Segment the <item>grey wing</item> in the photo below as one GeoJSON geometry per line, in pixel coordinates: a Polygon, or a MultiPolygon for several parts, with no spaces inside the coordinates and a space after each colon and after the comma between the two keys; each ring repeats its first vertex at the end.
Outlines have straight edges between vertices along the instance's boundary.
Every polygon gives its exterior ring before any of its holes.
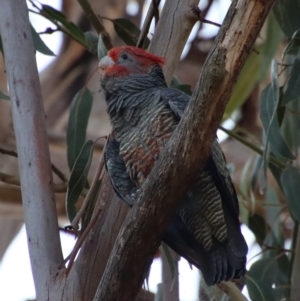
{"type": "Polygon", "coordinates": [[[116,192],[121,199],[126,202],[129,206],[133,206],[136,200],[139,190],[137,186],[132,182],[127,172],[125,164],[122,158],[119,153],[119,143],[114,139],[112,139],[107,143],[104,155],[105,165],[113,187],[116,192]]]}
{"type": "MultiPolygon", "coordinates": [[[[177,211],[176,216],[169,225],[164,238],[167,243],[182,256],[187,258],[192,263],[201,269],[207,284],[214,284],[224,280],[228,280],[232,278],[238,278],[245,273],[245,266],[247,250],[247,246],[240,229],[238,203],[236,193],[227,168],[224,155],[216,139],[212,146],[211,154],[208,159],[201,174],[197,176],[194,184],[188,192],[177,211]]],[[[179,90],[173,89],[165,89],[162,92],[163,97],[173,111],[180,119],[189,101],[189,96],[179,90]]]]}
{"type": "Polygon", "coordinates": [[[188,95],[181,91],[177,89],[171,88],[165,88],[161,89],[161,96],[163,101],[167,104],[179,119],[182,117],[183,113],[187,106],[190,99],[188,95]]]}

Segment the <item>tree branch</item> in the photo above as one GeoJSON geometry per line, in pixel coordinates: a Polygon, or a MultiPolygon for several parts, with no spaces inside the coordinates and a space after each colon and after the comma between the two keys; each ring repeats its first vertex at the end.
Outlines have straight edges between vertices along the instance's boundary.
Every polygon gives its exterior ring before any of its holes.
{"type": "MultiPolygon", "coordinates": [[[[0,182],[6,183],[6,184],[20,187],[21,185],[19,177],[12,175],[0,172],[0,182]]],[[[53,189],[55,193],[66,193],[68,188],[67,183],[53,183],[53,189]]]]}
{"type": "MultiPolygon", "coordinates": [[[[58,177],[59,178],[64,182],[68,182],[67,178],[66,177],[61,170],[60,170],[53,164],[51,164],[52,169],[53,171],[58,177]]],[[[11,156],[18,158],[18,154],[14,151],[8,150],[1,148],[0,149],[0,153],[11,156]]]]}
{"type": "Polygon", "coordinates": [[[102,19],[101,21],[94,12],[88,0],[78,0],[78,2],[88,18],[91,23],[97,32],[97,33],[102,35],[103,42],[107,49],[111,49],[112,47],[111,41],[110,37],[102,23],[102,19]]]}
{"type": "Polygon", "coordinates": [[[230,96],[233,87],[268,13],[274,1],[270,0],[234,0],[232,4],[212,49],[206,61],[191,100],[182,119],[160,158],[145,182],[137,203],[132,209],[125,221],[108,262],[94,299],[95,301],[134,300],[140,288],[145,274],[159,245],[164,230],[180,200],[188,188],[189,184],[202,169],[209,154],[211,145],[215,138],[215,134],[230,96]]]}
{"type": "Polygon", "coordinates": [[[0,0],[0,30],[2,39],[12,105],[13,121],[19,158],[19,171],[21,179],[21,186],[25,221],[32,268],[38,300],[48,300],[49,286],[63,258],[61,249],[52,181],[52,175],[47,136],[44,111],[41,92],[35,58],[35,50],[33,45],[27,7],[25,0],[18,0],[12,1],[0,0]]]}
{"type": "Polygon", "coordinates": [[[164,73],[167,83],[170,83],[184,47],[192,29],[195,23],[198,19],[197,15],[193,12],[193,8],[198,6],[200,0],[188,0],[184,1],[178,0],[166,0],[161,16],[156,28],[156,32],[153,37],[149,46],[148,51],[160,56],[166,57],[167,61],[163,68],[164,73]]]}
{"type": "Polygon", "coordinates": [[[147,36],[148,35],[150,26],[153,18],[155,14],[155,11],[158,11],[159,3],[160,5],[160,0],[158,0],[154,2],[153,1],[150,3],[148,11],[144,21],[138,41],[136,46],[141,48],[143,45],[144,41],[147,36]]]}

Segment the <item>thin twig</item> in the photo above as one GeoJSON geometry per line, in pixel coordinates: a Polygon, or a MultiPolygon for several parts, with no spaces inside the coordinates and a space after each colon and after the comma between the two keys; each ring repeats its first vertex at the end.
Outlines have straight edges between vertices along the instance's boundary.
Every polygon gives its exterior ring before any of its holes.
{"type": "Polygon", "coordinates": [[[60,23],[55,20],[53,20],[51,16],[50,17],[46,11],[41,9],[31,0],[28,1],[33,5],[33,7],[37,9],[39,11],[31,10],[33,9],[28,9],[28,11],[35,14],[40,15],[47,19],[57,26],[57,30],[58,29],[64,33],[66,35],[77,42],[81,45],[87,50],[89,50],[88,46],[85,41],[79,38],[75,35],[74,35],[62,26],[61,27],[60,23]]]}
{"type": "Polygon", "coordinates": [[[50,28],[52,27],[47,27],[49,28],[46,28],[46,30],[41,32],[38,32],[39,35],[44,34],[51,34],[60,30],[58,28],[54,29],[50,28]]]}
{"type": "Polygon", "coordinates": [[[158,7],[160,3],[160,0],[155,0],[157,1],[152,1],[149,7],[141,32],[137,43],[137,47],[142,48],[144,41],[148,34],[151,23],[156,11],[158,11],[158,7]]]}
{"type": "MultiPolygon", "coordinates": [[[[245,145],[260,155],[263,156],[264,150],[261,148],[253,144],[239,135],[233,131],[228,130],[221,126],[219,126],[219,129],[223,131],[231,137],[232,137],[241,143],[245,145]]],[[[270,154],[269,160],[272,164],[282,169],[286,168],[287,165],[283,162],[275,157],[271,155],[270,154]]]]}
{"type": "Polygon", "coordinates": [[[0,172],[0,181],[4,183],[16,186],[20,186],[20,181],[19,177],[7,174],[0,172]]]}
{"type": "MultiPolygon", "coordinates": [[[[20,182],[20,178],[16,176],[7,174],[0,172],[0,182],[2,182],[11,185],[20,187],[21,186],[20,182]]],[[[55,193],[66,193],[67,189],[67,184],[65,183],[53,183],[53,188],[55,193]]],[[[82,195],[84,195],[83,193],[82,195]]]]}
{"type": "MultiPolygon", "coordinates": [[[[71,226],[75,232],[75,234],[78,230],[78,227],[79,221],[84,213],[86,209],[91,197],[99,179],[104,166],[104,152],[106,144],[105,145],[102,152],[97,170],[92,182],[91,186],[87,194],[81,207],[77,213],[71,224],[71,226]]],[[[108,139],[106,137],[102,137],[100,138],[104,138],[108,139]]]]}
{"type": "MultiPolygon", "coordinates": [[[[52,170],[64,183],[68,182],[68,180],[66,176],[64,175],[62,171],[57,168],[54,164],[51,164],[52,170]]],[[[0,153],[18,158],[18,154],[15,151],[3,149],[4,148],[0,148],[0,153]]],[[[17,186],[19,186],[18,183],[17,186]]],[[[12,185],[14,185],[13,183],[12,185]]]]}
{"type": "Polygon", "coordinates": [[[7,155],[12,156],[17,158],[18,156],[16,152],[11,150],[7,150],[2,148],[0,148],[0,153],[7,155]]]}
{"type": "Polygon", "coordinates": [[[219,289],[223,292],[233,301],[248,301],[248,299],[243,295],[239,289],[233,282],[229,281],[225,282],[223,282],[217,285],[219,289]]]}
{"type": "Polygon", "coordinates": [[[220,28],[221,26],[221,24],[205,19],[201,17],[201,9],[200,11],[199,7],[194,7],[192,10],[195,14],[200,22],[206,23],[209,24],[216,26],[220,28]]]}
{"type": "Polygon", "coordinates": [[[154,12],[155,26],[156,27],[159,20],[159,9],[158,9],[160,2],[160,0],[152,0],[152,3],[154,8],[154,12]]]}
{"type": "Polygon", "coordinates": [[[87,236],[97,220],[99,215],[103,210],[103,207],[98,207],[100,208],[97,208],[95,213],[91,220],[86,229],[80,236],[76,242],[74,248],[71,253],[64,262],[66,262],[67,259],[69,259],[69,263],[66,269],[66,275],[68,275],[70,271],[75,259],[78,252],[87,236]]]}
{"type": "Polygon", "coordinates": [[[75,236],[75,234],[73,230],[71,229],[66,228],[68,227],[59,227],[59,230],[62,232],[69,234],[73,236],[75,236]]]}
{"type": "Polygon", "coordinates": [[[94,12],[91,6],[87,0],[78,0],[78,2],[85,13],[87,17],[99,35],[100,33],[104,44],[107,49],[111,49],[112,47],[112,45],[110,37],[108,33],[103,25],[101,18],[98,18],[98,17],[94,12]]]}
{"type": "MultiPolygon", "coordinates": [[[[213,0],[209,0],[208,2],[207,0],[207,4],[205,8],[201,10],[201,14],[203,19],[205,19],[213,3],[213,0]]],[[[200,22],[199,30],[201,30],[203,26],[203,21],[201,24],[200,22]]]]}

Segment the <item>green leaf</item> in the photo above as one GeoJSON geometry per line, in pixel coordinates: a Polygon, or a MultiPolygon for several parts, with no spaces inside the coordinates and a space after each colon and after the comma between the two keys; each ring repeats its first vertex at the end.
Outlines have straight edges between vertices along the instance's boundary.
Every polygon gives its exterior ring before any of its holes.
{"type": "Polygon", "coordinates": [[[276,284],[275,293],[277,301],[278,300],[288,300],[289,294],[290,294],[289,283],[289,271],[290,261],[287,255],[286,254],[282,254],[277,260],[277,266],[278,264],[279,271],[276,276],[275,282],[276,284]]]}
{"type": "Polygon", "coordinates": [[[270,14],[267,20],[267,25],[266,38],[263,44],[256,48],[260,54],[252,52],[249,56],[240,74],[228,104],[227,104],[225,112],[223,117],[223,121],[229,118],[235,110],[239,108],[248,98],[257,82],[264,79],[269,69],[270,64],[282,40],[282,33],[275,19],[273,14],[270,14]]]}
{"type": "Polygon", "coordinates": [[[255,236],[257,241],[260,245],[263,243],[268,231],[268,227],[264,218],[257,214],[253,214],[253,215],[250,214],[248,218],[248,226],[255,236]]]}
{"type": "Polygon", "coordinates": [[[281,128],[282,128],[282,132],[288,144],[293,151],[293,152],[298,153],[299,148],[300,144],[300,134],[299,136],[300,128],[300,117],[299,119],[300,111],[300,101],[296,100],[298,101],[292,101],[288,103],[287,108],[287,114],[285,114],[281,128]]]}
{"type": "Polygon", "coordinates": [[[282,57],[282,61],[284,61],[285,56],[288,55],[293,55],[295,56],[299,53],[300,49],[300,30],[297,30],[293,35],[291,39],[287,45],[283,53],[282,57]]]}
{"type": "Polygon", "coordinates": [[[42,8],[40,12],[42,16],[43,15],[44,15],[55,23],[58,23],[67,31],[73,36],[77,38],[83,45],[86,45],[86,42],[84,34],[80,28],[78,27],[73,23],[67,20],[66,16],[62,13],[59,11],[48,5],[42,5],[42,8]]]}
{"type": "Polygon", "coordinates": [[[283,103],[284,105],[293,100],[299,99],[300,97],[300,60],[297,58],[296,58],[293,64],[290,75],[287,85],[287,89],[284,94],[283,99],[283,103]]]}
{"type": "Polygon", "coordinates": [[[283,103],[283,87],[280,87],[279,90],[279,101],[277,109],[277,117],[279,126],[281,127],[284,119],[286,108],[284,104],[283,103]]]}
{"type": "Polygon", "coordinates": [[[297,168],[290,166],[292,167],[287,167],[282,173],[281,178],[281,182],[283,189],[283,191],[287,201],[287,205],[289,209],[292,214],[298,221],[299,223],[300,219],[300,204],[299,200],[300,192],[300,174],[297,168]]]}
{"type": "MultiPolygon", "coordinates": [[[[259,178],[260,180],[260,175],[261,169],[263,165],[263,160],[262,156],[258,155],[256,155],[253,166],[251,178],[250,184],[250,188],[252,193],[254,192],[256,188],[256,183],[257,185],[259,178]]],[[[248,189],[248,187],[247,185],[245,189],[248,189]]]]}
{"type": "Polygon", "coordinates": [[[103,57],[107,55],[107,49],[103,41],[102,36],[100,33],[97,46],[97,53],[98,61],[100,61],[103,57]]]}
{"type": "Polygon", "coordinates": [[[289,37],[291,37],[296,30],[300,29],[300,0],[277,0],[274,5],[273,7],[273,11],[275,15],[277,21],[280,25],[284,33],[289,37]]]}
{"type": "Polygon", "coordinates": [[[45,55],[54,56],[56,55],[48,48],[48,47],[41,38],[39,34],[36,31],[32,25],[31,24],[31,29],[34,46],[36,50],[37,51],[45,55]]]}
{"type": "Polygon", "coordinates": [[[3,45],[2,42],[1,34],[0,37],[0,51],[4,57],[3,45]]]}
{"type": "Polygon", "coordinates": [[[93,153],[94,141],[88,140],[84,145],[81,150],[76,160],[73,168],[71,172],[66,198],[66,209],[68,217],[71,223],[76,215],[77,214],[76,205],[80,195],[86,185],[88,173],[90,168],[93,153]]]}
{"type": "Polygon", "coordinates": [[[282,208],[280,205],[280,201],[278,196],[274,188],[270,185],[267,186],[266,197],[266,201],[269,203],[274,205],[267,208],[266,213],[266,218],[265,220],[272,229],[273,234],[277,241],[280,241],[281,235],[281,224],[280,219],[279,219],[282,208]]]}
{"type": "Polygon", "coordinates": [[[272,173],[272,174],[280,188],[282,191],[281,181],[280,183],[280,178],[282,173],[282,169],[281,169],[278,167],[270,163],[269,166],[269,168],[272,173]]]}
{"type": "Polygon", "coordinates": [[[292,160],[296,157],[294,157],[281,134],[277,116],[277,111],[279,100],[279,90],[277,72],[277,65],[275,61],[273,61],[272,76],[272,83],[267,86],[263,91],[261,95],[260,102],[260,116],[264,129],[266,133],[266,142],[270,143],[272,152],[280,156],[289,160],[292,160]]]}
{"type": "Polygon", "coordinates": [[[97,54],[98,36],[98,34],[92,31],[88,31],[84,33],[85,38],[86,42],[87,45],[90,52],[95,55],[97,54]]]}
{"type": "MultiPolygon", "coordinates": [[[[126,44],[132,46],[136,46],[141,31],[140,30],[135,24],[130,21],[126,19],[118,18],[120,19],[116,19],[112,20],[114,27],[115,30],[117,34],[125,43],[126,44]]],[[[145,48],[147,48],[150,42],[150,41],[147,37],[145,40],[145,48]]]]}
{"type": "Polygon", "coordinates": [[[262,58],[259,70],[260,70],[259,79],[260,81],[264,80],[269,70],[270,66],[271,63],[275,55],[278,51],[279,45],[280,47],[284,36],[278,23],[275,18],[274,14],[271,12],[268,17],[267,22],[266,38],[262,48],[261,49],[260,56],[262,56],[262,58]]]}
{"type": "Polygon", "coordinates": [[[170,86],[170,87],[175,88],[175,86],[177,86],[181,84],[179,80],[174,76],[173,77],[171,81],[170,86]]]}
{"type": "Polygon", "coordinates": [[[71,171],[77,157],[78,156],[86,138],[86,131],[92,105],[93,99],[92,93],[85,87],[74,96],[71,106],[69,118],[68,122],[67,133],[67,154],[68,164],[71,171]]]}
{"type": "Polygon", "coordinates": [[[249,271],[246,277],[246,283],[247,287],[251,300],[252,301],[275,301],[273,296],[272,295],[273,293],[271,288],[264,284],[264,282],[255,278],[254,279],[251,275],[249,271]]]}
{"type": "Polygon", "coordinates": [[[172,86],[176,89],[180,90],[187,94],[191,96],[193,91],[192,90],[190,85],[186,84],[180,84],[172,86]]]}
{"type": "Polygon", "coordinates": [[[223,117],[223,121],[231,117],[232,113],[242,105],[250,94],[253,88],[257,81],[259,74],[260,70],[261,58],[258,54],[252,52],[249,56],[240,74],[229,101],[226,107],[223,117]]]}
{"type": "Polygon", "coordinates": [[[0,90],[0,99],[6,100],[10,100],[10,97],[9,96],[5,94],[0,90]]]}

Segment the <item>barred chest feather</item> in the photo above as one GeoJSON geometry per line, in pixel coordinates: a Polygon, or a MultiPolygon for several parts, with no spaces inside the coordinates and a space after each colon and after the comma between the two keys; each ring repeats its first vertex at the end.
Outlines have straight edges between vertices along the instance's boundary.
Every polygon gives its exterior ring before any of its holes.
{"type": "Polygon", "coordinates": [[[138,187],[140,187],[151,171],[167,141],[169,139],[178,123],[178,121],[172,111],[163,104],[157,104],[149,108],[145,108],[140,116],[137,126],[128,126],[122,135],[117,135],[120,143],[120,155],[122,156],[131,179],[135,182],[138,187]]]}

